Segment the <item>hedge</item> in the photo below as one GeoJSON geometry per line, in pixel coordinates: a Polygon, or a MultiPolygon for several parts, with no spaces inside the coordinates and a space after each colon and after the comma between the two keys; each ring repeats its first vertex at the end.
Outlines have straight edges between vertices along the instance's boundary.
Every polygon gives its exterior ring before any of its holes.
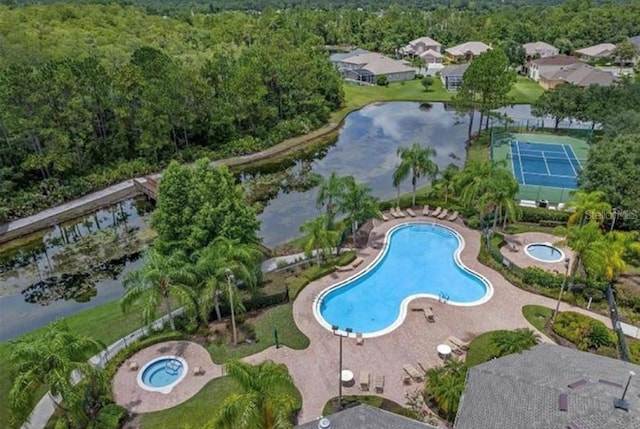
{"type": "Polygon", "coordinates": [[[522,207],[522,221],[530,223],[553,222],[559,222],[558,225],[562,225],[567,223],[571,213],[565,211],[551,210],[544,208],[522,207]]]}
{"type": "Polygon", "coordinates": [[[90,426],[90,429],[119,429],[122,425],[123,422],[128,415],[128,411],[123,407],[116,404],[109,404],[100,409],[97,414],[96,419],[90,426]]]}
{"type": "MultiPolygon", "coordinates": [[[[585,315],[578,313],[569,311],[565,311],[558,314],[553,325],[553,332],[575,344],[579,350],[586,350],[590,348],[596,350],[603,347],[615,347],[616,338],[614,334],[604,323],[585,315]],[[594,346],[592,342],[594,338],[598,333],[604,336],[604,344],[594,346]]],[[[606,355],[610,352],[602,351],[606,355]]]]}

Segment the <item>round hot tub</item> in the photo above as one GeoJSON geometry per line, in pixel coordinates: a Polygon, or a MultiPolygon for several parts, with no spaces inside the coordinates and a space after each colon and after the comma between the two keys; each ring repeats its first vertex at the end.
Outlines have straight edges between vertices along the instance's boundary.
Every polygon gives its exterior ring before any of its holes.
{"type": "Polygon", "coordinates": [[[525,253],[530,257],[535,260],[547,263],[551,263],[558,262],[562,261],[565,257],[564,252],[551,244],[552,243],[533,243],[525,246],[525,253]]]}
{"type": "Polygon", "coordinates": [[[170,393],[173,388],[184,379],[188,372],[188,367],[187,363],[183,358],[175,356],[162,356],[148,362],[138,373],[137,380],[138,384],[141,388],[149,391],[158,392],[166,394],[170,393]]]}

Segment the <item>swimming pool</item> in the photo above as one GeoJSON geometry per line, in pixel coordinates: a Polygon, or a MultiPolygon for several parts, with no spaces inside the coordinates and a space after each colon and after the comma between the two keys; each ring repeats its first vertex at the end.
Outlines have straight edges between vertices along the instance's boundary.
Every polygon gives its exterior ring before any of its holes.
{"type": "Polygon", "coordinates": [[[442,296],[447,297],[448,304],[460,306],[478,305],[490,300],[494,290],[488,280],[464,266],[459,256],[464,244],[463,238],[453,229],[436,224],[412,223],[395,226],[385,236],[385,247],[376,260],[361,273],[323,291],[314,302],[313,310],[317,320],[328,330],[334,325],[343,331],[348,327],[366,337],[373,337],[385,334],[396,328],[403,322],[409,301],[419,297],[428,297],[436,299],[442,296]]]}
{"type": "Polygon", "coordinates": [[[550,243],[533,243],[525,246],[525,253],[533,259],[543,262],[558,262],[563,260],[565,256],[563,251],[554,246],[550,243]]]}
{"type": "Polygon", "coordinates": [[[154,391],[162,393],[169,393],[179,382],[183,380],[186,375],[188,370],[188,366],[186,362],[183,358],[175,356],[163,356],[150,361],[139,371],[137,379],[139,386],[148,391],[154,391]]]}

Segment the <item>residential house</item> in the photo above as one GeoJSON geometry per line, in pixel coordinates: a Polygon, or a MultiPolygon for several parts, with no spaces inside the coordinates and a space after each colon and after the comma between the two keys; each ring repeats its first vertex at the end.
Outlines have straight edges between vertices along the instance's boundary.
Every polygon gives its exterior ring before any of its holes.
{"type": "Polygon", "coordinates": [[[540,58],[544,58],[559,55],[559,49],[547,43],[540,41],[535,42],[524,44],[523,47],[526,53],[526,59],[529,60],[540,58]]]}
{"type": "Polygon", "coordinates": [[[448,66],[443,69],[440,74],[441,79],[446,90],[454,92],[457,91],[462,84],[463,80],[463,76],[469,66],[469,63],[463,63],[465,64],[454,65],[448,66]]]}
{"type": "Polygon", "coordinates": [[[539,82],[541,73],[547,73],[559,70],[561,67],[579,63],[579,61],[574,57],[563,55],[554,56],[530,60],[526,65],[527,74],[532,79],[539,82]]]}
{"type": "Polygon", "coordinates": [[[610,57],[614,54],[616,49],[616,45],[609,43],[600,44],[584,48],[574,51],[574,56],[579,59],[588,62],[610,57]]]}
{"type": "Polygon", "coordinates": [[[367,405],[360,405],[346,409],[334,414],[297,426],[296,429],[438,429],[434,426],[430,425],[396,414],[367,405]]]}
{"type": "Polygon", "coordinates": [[[635,46],[638,53],[638,54],[634,60],[634,64],[640,62],[640,35],[636,36],[627,38],[629,42],[635,46]]]}
{"type": "Polygon", "coordinates": [[[486,52],[491,49],[491,47],[482,42],[476,41],[471,41],[473,42],[468,42],[449,48],[445,50],[445,56],[451,61],[457,62],[458,61],[468,61],[486,52]]]}
{"type": "Polygon", "coordinates": [[[563,83],[568,83],[583,87],[587,87],[592,85],[605,86],[609,86],[613,84],[615,80],[614,76],[611,72],[602,70],[585,63],[579,63],[566,66],[562,66],[558,70],[541,73],[539,82],[542,87],[546,89],[551,89],[563,83]]]}
{"type": "Polygon", "coordinates": [[[432,50],[428,50],[418,55],[424,62],[427,67],[434,65],[438,65],[443,63],[444,55],[438,51],[432,50]]]}
{"type": "Polygon", "coordinates": [[[434,51],[440,53],[442,50],[442,44],[429,37],[423,37],[410,41],[408,45],[401,49],[401,53],[408,55],[419,55],[424,53],[428,51],[434,51]]]}
{"type": "Polygon", "coordinates": [[[640,381],[632,376],[631,370],[640,375],[640,366],[619,360],[550,344],[540,344],[527,351],[506,356],[473,367],[469,370],[453,429],[477,429],[481,428],[502,429],[592,429],[623,429],[640,428],[640,381]],[[627,410],[619,408],[625,404],[619,401],[624,393],[627,410]]]}
{"type": "Polygon", "coordinates": [[[335,54],[330,57],[338,69],[345,80],[361,83],[375,84],[379,76],[386,76],[390,82],[409,80],[414,79],[416,72],[415,68],[403,61],[395,60],[378,53],[370,52],[362,50],[357,50],[344,54],[335,54]]]}

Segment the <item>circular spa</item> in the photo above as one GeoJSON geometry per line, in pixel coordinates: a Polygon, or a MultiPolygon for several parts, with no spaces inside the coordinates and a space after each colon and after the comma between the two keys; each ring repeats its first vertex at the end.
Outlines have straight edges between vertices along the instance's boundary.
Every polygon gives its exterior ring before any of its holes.
{"type": "Polygon", "coordinates": [[[565,257],[564,252],[551,244],[552,243],[533,243],[526,246],[524,250],[527,255],[533,259],[539,261],[548,263],[552,263],[562,261],[565,257]]]}
{"type": "Polygon", "coordinates": [[[183,358],[175,356],[163,356],[150,361],[138,372],[137,381],[140,387],[148,391],[157,392],[165,394],[170,393],[173,388],[184,379],[188,372],[188,367],[187,363],[183,358]]]}

